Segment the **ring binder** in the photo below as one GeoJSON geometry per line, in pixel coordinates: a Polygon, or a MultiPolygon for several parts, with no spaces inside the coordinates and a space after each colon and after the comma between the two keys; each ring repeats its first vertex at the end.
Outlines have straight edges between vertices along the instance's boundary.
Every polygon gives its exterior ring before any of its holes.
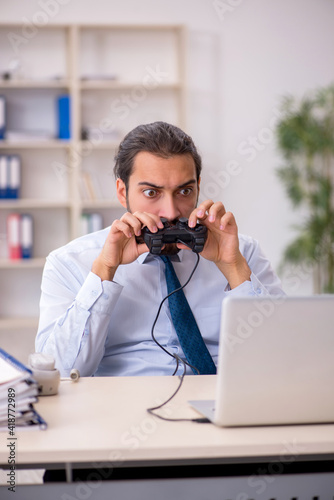
{"type": "Polygon", "coordinates": [[[21,164],[19,155],[10,155],[8,158],[8,165],[9,169],[8,182],[7,197],[13,199],[17,199],[19,196],[19,192],[21,181],[21,164]]]}
{"type": "Polygon", "coordinates": [[[36,410],[33,405],[38,399],[38,384],[33,378],[33,372],[9,353],[0,348],[0,430],[6,430],[10,427],[13,436],[17,430],[26,429],[47,429],[47,424],[40,414],[36,410]],[[8,419],[9,411],[8,409],[9,393],[14,401],[12,408],[10,425],[8,419]]]}
{"type": "Polygon", "coordinates": [[[9,185],[8,172],[8,159],[7,155],[1,155],[0,158],[0,199],[4,199],[8,198],[8,189],[9,185]]]}
{"type": "Polygon", "coordinates": [[[0,95],[0,140],[6,139],[5,138],[6,126],[6,99],[4,95],[0,95]]]}
{"type": "Polygon", "coordinates": [[[21,219],[19,214],[13,213],[8,216],[7,221],[7,229],[8,245],[8,249],[9,259],[14,260],[20,259],[22,256],[21,250],[20,219],[21,219]]]}
{"type": "Polygon", "coordinates": [[[58,96],[58,139],[70,139],[71,135],[70,130],[70,98],[68,95],[58,96]]]}

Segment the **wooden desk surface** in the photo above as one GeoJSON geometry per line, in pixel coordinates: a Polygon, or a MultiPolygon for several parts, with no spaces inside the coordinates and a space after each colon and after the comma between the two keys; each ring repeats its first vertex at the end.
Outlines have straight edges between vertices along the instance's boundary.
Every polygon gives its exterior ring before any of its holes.
{"type": "MultiPolygon", "coordinates": [[[[166,422],[149,415],[145,409],[160,403],[169,397],[179,384],[176,377],[101,377],[95,378],[81,378],[78,383],[62,381],[58,396],[42,397],[35,407],[49,424],[46,431],[22,431],[16,433],[17,464],[42,466],[48,464],[64,463],[81,464],[102,464],[108,462],[115,466],[119,466],[137,463],[169,463],[218,460],[222,462],[261,461],[262,457],[290,461],[297,461],[313,457],[334,459],[334,425],[273,426],[253,428],[218,428],[211,424],[202,424],[186,422],[166,422]]],[[[215,390],[215,376],[188,376],[176,397],[160,414],[174,418],[180,417],[191,418],[200,416],[186,402],[191,399],[213,399],[215,390]]],[[[0,436],[0,464],[6,464],[8,457],[8,433],[2,432],[0,436]]]]}

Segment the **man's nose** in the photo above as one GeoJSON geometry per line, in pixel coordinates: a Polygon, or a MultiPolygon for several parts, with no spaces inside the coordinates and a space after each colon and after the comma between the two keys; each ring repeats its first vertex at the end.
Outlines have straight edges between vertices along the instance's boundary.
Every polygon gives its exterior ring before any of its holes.
{"type": "Polygon", "coordinates": [[[159,216],[165,218],[170,221],[174,221],[172,220],[177,219],[181,216],[181,213],[173,197],[166,197],[163,201],[159,212],[159,216]]]}

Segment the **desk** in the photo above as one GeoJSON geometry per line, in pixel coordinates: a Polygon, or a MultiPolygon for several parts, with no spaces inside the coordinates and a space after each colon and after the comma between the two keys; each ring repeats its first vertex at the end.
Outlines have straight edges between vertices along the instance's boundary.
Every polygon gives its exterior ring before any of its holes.
{"type": "MultiPolygon", "coordinates": [[[[189,422],[165,422],[148,414],[145,409],[165,401],[174,391],[179,383],[176,377],[107,377],[103,378],[81,378],[77,384],[66,380],[60,384],[59,395],[41,398],[35,407],[48,423],[47,431],[17,431],[17,465],[23,468],[104,468],[191,466],[234,465],[238,467],[247,464],[267,463],[271,466],[266,473],[279,475],[283,481],[284,472],[294,463],[305,464],[316,461],[334,461],[334,425],[275,426],[246,428],[218,428],[211,424],[201,424],[189,422]]],[[[176,397],[160,413],[171,418],[195,418],[199,416],[186,402],[191,399],[214,399],[216,376],[188,376],[176,397]]],[[[7,464],[8,454],[5,444],[7,433],[0,433],[0,464],[7,464]]],[[[334,485],[334,474],[327,472],[321,478],[334,485]]],[[[42,485],[29,488],[43,488],[42,485]]]]}

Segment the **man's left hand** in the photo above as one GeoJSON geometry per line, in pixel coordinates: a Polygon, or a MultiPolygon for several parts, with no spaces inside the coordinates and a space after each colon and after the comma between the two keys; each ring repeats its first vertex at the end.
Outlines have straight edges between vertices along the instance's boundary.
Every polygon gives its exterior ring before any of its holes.
{"type": "MultiPolygon", "coordinates": [[[[214,262],[227,279],[231,288],[233,288],[250,279],[251,272],[245,259],[240,252],[239,247],[238,228],[234,216],[231,212],[226,212],[224,205],[220,202],[214,202],[210,199],[203,202],[190,214],[188,222],[189,227],[195,227],[197,221],[207,227],[208,231],[207,241],[201,255],[206,259],[214,262]]],[[[177,245],[181,248],[186,248],[182,245],[177,245]]]]}

